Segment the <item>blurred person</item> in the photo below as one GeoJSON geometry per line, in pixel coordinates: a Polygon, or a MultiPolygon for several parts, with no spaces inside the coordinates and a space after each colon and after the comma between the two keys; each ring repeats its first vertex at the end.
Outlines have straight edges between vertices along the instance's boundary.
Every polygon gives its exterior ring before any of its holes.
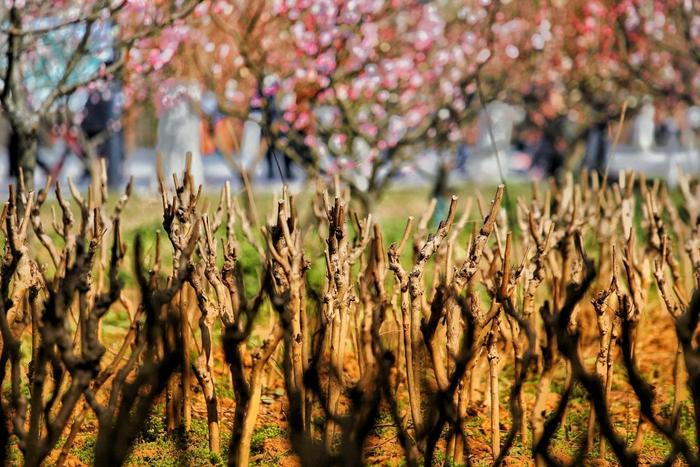
{"type": "Polygon", "coordinates": [[[265,155],[267,166],[267,179],[272,180],[276,178],[277,174],[282,173],[283,180],[288,180],[293,181],[295,178],[292,168],[292,159],[283,151],[279,151],[273,144],[267,143],[265,155]]]}
{"type": "Polygon", "coordinates": [[[607,120],[602,120],[592,126],[587,130],[583,166],[591,170],[595,170],[599,173],[604,173],[607,158],[609,142],[608,135],[608,129],[609,125],[607,120]]]}
{"type": "Polygon", "coordinates": [[[466,172],[466,167],[467,167],[470,155],[470,150],[467,144],[463,141],[458,144],[456,151],[455,166],[455,170],[464,173],[466,172]]]}
{"type": "Polygon", "coordinates": [[[207,91],[202,99],[200,107],[201,113],[201,134],[202,156],[211,156],[218,155],[224,157],[230,157],[236,150],[235,129],[231,127],[231,122],[221,110],[215,95],[212,91],[207,91]]]}
{"type": "MultiPolygon", "coordinates": [[[[266,136],[267,144],[265,156],[267,167],[267,178],[271,180],[275,179],[278,174],[285,180],[294,180],[294,175],[292,169],[292,160],[285,151],[281,151],[276,148],[271,134],[268,129],[266,136]]],[[[272,91],[265,94],[264,100],[268,123],[275,124],[282,119],[283,113],[278,107],[276,100],[277,96],[276,91],[276,87],[268,86],[272,91]]],[[[288,132],[284,131],[280,131],[279,136],[283,138],[288,137],[288,132]]]]}
{"type": "Polygon", "coordinates": [[[560,91],[556,89],[551,89],[537,111],[533,113],[532,121],[541,129],[541,138],[533,156],[535,165],[542,170],[545,176],[559,177],[564,167],[564,159],[573,139],[571,123],[567,115],[563,97],[560,91]]]}
{"type": "MultiPolygon", "coordinates": [[[[122,171],[122,164],[124,157],[124,135],[121,120],[122,116],[121,83],[117,80],[112,80],[107,85],[105,89],[95,90],[90,93],[84,108],[84,116],[80,124],[80,128],[88,140],[99,139],[96,148],[97,156],[106,160],[108,184],[110,188],[117,188],[121,185],[122,171]]],[[[90,173],[88,168],[85,173],[90,173]]]]}
{"type": "Polygon", "coordinates": [[[513,142],[511,155],[509,160],[510,166],[510,170],[516,173],[522,174],[526,174],[531,177],[538,179],[542,176],[541,171],[536,171],[533,166],[534,162],[533,158],[533,154],[539,141],[539,138],[534,129],[521,123],[515,127],[514,132],[513,142]]]}
{"type": "Polygon", "coordinates": [[[663,109],[658,109],[655,114],[656,118],[651,136],[653,142],[653,146],[660,148],[666,147],[671,139],[674,125],[668,116],[666,111],[663,109]]]}
{"type": "Polygon", "coordinates": [[[680,146],[680,129],[672,116],[665,116],[656,127],[654,134],[657,147],[672,150],[677,150],[680,146]]]}
{"type": "Polygon", "coordinates": [[[550,132],[542,131],[541,138],[533,156],[534,160],[534,166],[540,169],[540,170],[544,177],[556,175],[563,166],[563,156],[556,147],[555,140],[556,137],[550,132]]]}
{"type": "Polygon", "coordinates": [[[201,150],[202,156],[210,156],[215,155],[218,151],[216,140],[215,130],[217,121],[220,117],[217,104],[214,96],[214,100],[212,103],[212,96],[211,92],[207,92],[203,98],[200,106],[201,114],[200,128],[201,150]]]}
{"type": "Polygon", "coordinates": [[[474,154],[471,147],[475,145],[478,138],[477,128],[473,125],[469,125],[462,128],[461,131],[462,137],[457,147],[454,168],[463,174],[467,174],[469,170],[469,163],[474,154]]]}
{"type": "Polygon", "coordinates": [[[237,129],[235,123],[235,119],[227,116],[220,108],[216,95],[212,91],[207,91],[202,99],[200,107],[201,115],[200,129],[201,145],[201,152],[203,157],[221,157],[227,161],[233,167],[235,174],[240,175],[240,165],[236,158],[239,147],[239,143],[237,137],[237,129]]]}
{"type": "Polygon", "coordinates": [[[669,151],[677,151],[681,149],[681,134],[683,123],[685,116],[684,112],[685,108],[675,99],[669,97],[664,104],[663,108],[659,112],[659,121],[654,135],[655,137],[657,146],[665,149],[669,151]]]}
{"type": "Polygon", "coordinates": [[[453,167],[453,163],[452,158],[443,153],[438,154],[437,172],[434,177],[433,186],[431,190],[431,198],[435,198],[437,202],[431,221],[432,225],[438,225],[440,221],[446,217],[448,212],[449,204],[448,200],[451,192],[449,185],[449,175],[453,167]]]}

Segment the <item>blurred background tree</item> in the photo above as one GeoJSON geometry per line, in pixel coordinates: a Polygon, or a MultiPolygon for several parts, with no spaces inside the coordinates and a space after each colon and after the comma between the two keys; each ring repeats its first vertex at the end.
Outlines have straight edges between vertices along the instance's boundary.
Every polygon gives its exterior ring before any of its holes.
{"type": "Polygon", "coordinates": [[[585,165],[602,171],[610,140],[611,123],[618,120],[625,105],[633,118],[650,95],[655,99],[658,120],[696,104],[700,19],[695,1],[600,0],[524,2],[498,0],[357,0],[349,2],[337,0],[217,0],[158,2],[96,0],[87,2],[63,2],[61,8],[39,2],[10,2],[4,10],[4,83],[0,99],[13,133],[13,174],[35,170],[38,134],[48,127],[74,127],[82,122],[62,111],[77,94],[110,94],[107,83],[122,82],[128,143],[133,146],[134,134],[140,131],[141,145],[152,146],[163,90],[178,82],[199,89],[195,111],[201,116],[203,154],[219,152],[238,173],[251,171],[266,158],[266,178],[290,180],[295,177],[294,164],[310,177],[340,177],[365,211],[370,209],[399,175],[415,171],[433,179],[436,188],[449,170],[464,170],[468,146],[491,144],[486,129],[493,122],[486,109],[494,101],[521,107],[524,114],[513,133],[513,145],[532,154],[532,165],[544,175],[585,165]],[[437,155],[437,167],[426,167],[420,159],[427,154],[437,155]]]}
{"type": "MultiPolygon", "coordinates": [[[[177,43],[170,43],[162,49],[154,47],[153,39],[169,28],[176,27],[194,8],[199,2],[195,0],[180,2],[159,2],[91,0],[50,2],[32,1],[14,1],[4,3],[0,13],[0,30],[2,85],[0,104],[9,124],[14,139],[11,164],[15,176],[22,170],[28,188],[33,188],[35,168],[37,164],[39,131],[61,121],[60,111],[68,105],[68,99],[79,90],[96,86],[112,79],[128,64],[144,75],[167,60],[167,50],[172,55],[177,47],[177,43]]],[[[165,34],[167,40],[178,38],[165,34]]]]}

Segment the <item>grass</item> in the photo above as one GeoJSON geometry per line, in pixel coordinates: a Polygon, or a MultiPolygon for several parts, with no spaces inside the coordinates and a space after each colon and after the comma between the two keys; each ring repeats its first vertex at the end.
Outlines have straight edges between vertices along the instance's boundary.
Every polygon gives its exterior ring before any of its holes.
{"type": "Polygon", "coordinates": [[[73,453],[81,462],[87,465],[92,465],[94,457],[94,450],[96,443],[96,436],[90,436],[85,438],[85,440],[74,448],[73,453]]]}
{"type": "MultiPolygon", "coordinates": [[[[132,452],[125,462],[126,465],[146,465],[162,467],[189,466],[223,466],[227,457],[230,433],[224,423],[222,434],[222,454],[216,454],[209,451],[208,446],[208,428],[205,420],[193,418],[190,431],[186,434],[182,433],[168,434],[161,414],[163,407],[155,407],[154,414],[148,418],[145,426],[139,434],[133,447],[132,452]]],[[[81,463],[92,466],[96,439],[95,433],[89,433],[74,444],[71,452],[81,463]]]]}
{"type": "Polygon", "coordinates": [[[254,430],[251,440],[251,454],[257,454],[263,451],[265,442],[270,439],[281,437],[286,437],[286,431],[279,426],[270,424],[261,427],[254,430]]]}
{"type": "Polygon", "coordinates": [[[166,467],[173,466],[195,466],[224,465],[228,449],[229,433],[226,429],[222,433],[222,454],[216,454],[209,451],[208,446],[208,430],[206,420],[193,418],[190,431],[185,433],[168,434],[162,416],[152,416],[148,420],[146,425],[139,436],[132,452],[126,462],[127,465],[146,465],[166,467]]]}

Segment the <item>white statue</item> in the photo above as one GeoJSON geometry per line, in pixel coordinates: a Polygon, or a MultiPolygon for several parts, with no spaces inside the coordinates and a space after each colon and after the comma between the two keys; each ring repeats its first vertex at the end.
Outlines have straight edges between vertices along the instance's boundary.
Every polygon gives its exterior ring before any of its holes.
{"type": "Polygon", "coordinates": [[[700,126],[700,107],[696,106],[690,106],[685,113],[685,121],[683,126],[682,124],[681,135],[681,141],[683,146],[688,149],[693,150],[697,147],[696,138],[696,133],[700,126]]]}
{"type": "Polygon", "coordinates": [[[633,135],[633,145],[645,152],[650,152],[654,146],[655,130],[654,115],[655,117],[655,108],[651,102],[646,102],[642,107],[634,122],[633,135]]]}
{"type": "Polygon", "coordinates": [[[174,172],[181,181],[186,165],[186,156],[188,152],[192,154],[191,171],[195,187],[204,184],[204,174],[201,153],[200,130],[200,117],[193,109],[194,93],[184,85],[177,85],[166,93],[162,100],[162,112],[158,123],[156,151],[161,155],[164,165],[164,176],[167,184],[174,172]]]}
{"type": "Polygon", "coordinates": [[[512,106],[506,103],[499,101],[493,101],[486,105],[486,112],[482,111],[479,116],[477,125],[478,131],[478,137],[476,145],[477,151],[489,154],[493,152],[494,143],[499,152],[505,154],[510,150],[513,127],[516,124],[522,122],[525,116],[525,111],[521,108],[512,106]],[[493,135],[493,143],[489,132],[489,126],[493,135]]]}
{"type": "Polygon", "coordinates": [[[261,126],[262,118],[262,113],[260,109],[252,109],[249,113],[243,127],[243,132],[241,141],[240,158],[241,169],[249,171],[253,169],[257,161],[260,150],[262,130],[261,126]]]}
{"type": "Polygon", "coordinates": [[[487,105],[485,110],[480,113],[477,123],[477,139],[472,155],[465,164],[468,175],[471,179],[483,182],[490,181],[499,180],[502,170],[505,177],[510,166],[509,158],[512,152],[511,140],[514,125],[522,121],[525,116],[524,109],[499,101],[492,101],[487,105]]]}

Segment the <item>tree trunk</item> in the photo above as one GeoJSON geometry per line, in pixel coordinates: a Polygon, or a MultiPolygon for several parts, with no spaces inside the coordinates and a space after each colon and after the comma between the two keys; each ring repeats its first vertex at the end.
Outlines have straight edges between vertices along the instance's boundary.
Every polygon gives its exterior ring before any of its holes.
{"type": "Polygon", "coordinates": [[[183,351],[182,354],[182,375],[181,379],[182,389],[182,426],[185,432],[189,432],[191,425],[192,414],[191,411],[191,389],[190,385],[191,375],[190,357],[189,308],[191,304],[191,297],[190,288],[186,286],[180,291],[179,298],[181,325],[181,343],[183,351]]]}
{"type": "MultiPolygon", "coordinates": [[[[337,415],[336,411],[340,395],[340,383],[335,374],[336,372],[339,379],[342,372],[342,364],[339,360],[339,348],[341,344],[340,331],[341,325],[340,310],[336,309],[334,315],[329,321],[327,325],[329,328],[329,366],[327,399],[333,415],[337,415]]],[[[332,448],[334,433],[334,423],[330,416],[326,421],[324,429],[324,443],[328,450],[332,448]]]]}
{"type": "MultiPolygon", "coordinates": [[[[252,437],[260,407],[263,384],[263,378],[265,366],[276,349],[282,337],[282,328],[275,327],[270,336],[255,353],[252,358],[253,364],[248,381],[245,380],[242,360],[230,364],[230,372],[233,379],[237,384],[234,388],[236,399],[236,404],[233,427],[229,447],[228,465],[245,466],[249,465],[249,460],[252,437]]],[[[241,348],[237,353],[241,356],[241,348]]],[[[289,349],[285,349],[286,354],[289,349]]]]}
{"type": "MultiPolygon", "coordinates": [[[[545,368],[541,376],[537,389],[531,417],[531,423],[533,435],[532,438],[532,447],[533,451],[541,439],[543,435],[546,416],[545,407],[546,400],[549,393],[550,386],[554,370],[554,365],[545,368]]],[[[536,456],[535,461],[535,465],[539,466],[546,465],[541,456],[536,456]]]]}
{"type": "Polygon", "coordinates": [[[289,311],[291,336],[287,339],[289,347],[286,358],[288,358],[291,369],[291,383],[293,390],[298,391],[299,401],[299,411],[296,415],[300,417],[301,425],[305,430],[307,426],[306,414],[306,395],[303,380],[304,368],[304,336],[302,332],[302,319],[303,311],[301,305],[300,291],[293,285],[291,291],[288,307],[289,311]]]}
{"type": "MultiPolygon", "coordinates": [[[[610,403],[610,396],[612,388],[612,384],[614,371],[614,363],[613,354],[618,335],[617,327],[614,322],[611,326],[611,331],[606,360],[606,365],[607,367],[605,379],[605,399],[608,404],[610,403]]],[[[606,444],[604,436],[599,436],[599,459],[604,459],[606,451],[606,444]]]]}
{"type": "Polygon", "coordinates": [[[497,338],[498,326],[494,324],[487,339],[487,357],[489,365],[490,409],[491,433],[491,450],[494,461],[497,458],[500,451],[500,422],[499,399],[498,363],[500,359],[499,353],[497,347],[497,338]]]}
{"type": "Polygon", "coordinates": [[[197,361],[193,369],[202,390],[206,406],[209,437],[209,450],[213,453],[220,453],[220,433],[218,411],[218,401],[214,381],[212,367],[203,354],[197,361]]]}
{"type": "Polygon", "coordinates": [[[404,354],[405,358],[407,387],[409,395],[409,402],[415,433],[419,433],[422,425],[422,417],[419,397],[420,396],[415,378],[416,374],[414,368],[412,336],[411,331],[411,319],[408,294],[407,291],[402,291],[401,308],[402,324],[402,330],[404,338],[404,354]]]}
{"type": "Polygon", "coordinates": [[[15,178],[15,182],[19,180],[19,174],[21,170],[24,177],[25,186],[28,191],[34,190],[34,177],[38,154],[38,141],[35,132],[19,129],[13,127],[10,139],[9,155],[10,159],[10,175],[15,178]]]}
{"type": "Polygon", "coordinates": [[[242,425],[240,436],[240,444],[237,453],[235,465],[244,466],[248,465],[252,436],[255,423],[260,406],[261,392],[261,384],[255,379],[252,386],[252,392],[242,425]]]}
{"type": "Polygon", "coordinates": [[[682,345],[678,342],[673,370],[674,386],[672,417],[672,422],[674,426],[678,423],[683,402],[682,392],[685,385],[683,375],[683,358],[684,360],[682,345]]]}

